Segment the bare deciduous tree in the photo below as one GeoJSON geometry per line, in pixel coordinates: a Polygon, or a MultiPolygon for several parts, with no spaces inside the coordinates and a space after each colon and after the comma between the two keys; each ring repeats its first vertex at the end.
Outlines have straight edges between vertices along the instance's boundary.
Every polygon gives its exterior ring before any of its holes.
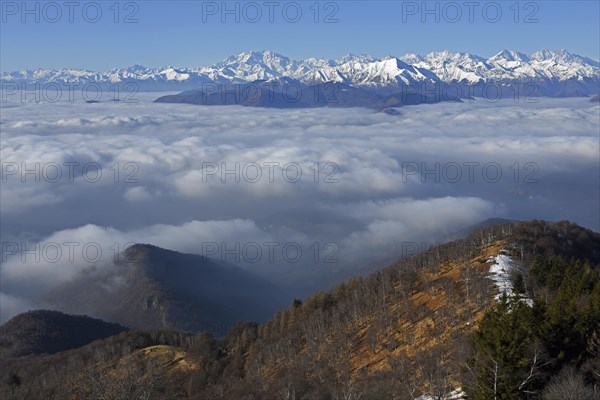
{"type": "Polygon", "coordinates": [[[596,389],[586,384],[584,378],[571,367],[567,367],[548,384],[544,390],[542,396],[542,400],[594,400],[600,398],[600,392],[596,389]]]}

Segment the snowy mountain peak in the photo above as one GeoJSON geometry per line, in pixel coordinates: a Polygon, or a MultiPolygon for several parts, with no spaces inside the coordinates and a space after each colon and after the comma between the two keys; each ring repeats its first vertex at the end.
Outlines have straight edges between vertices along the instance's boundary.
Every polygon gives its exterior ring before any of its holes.
{"type": "Polygon", "coordinates": [[[489,61],[500,61],[521,62],[527,62],[530,60],[529,56],[519,52],[507,50],[503,50],[489,59],[489,61]]]}
{"type": "Polygon", "coordinates": [[[600,65],[598,61],[572,54],[565,50],[552,51],[546,50],[538,51],[529,56],[516,51],[504,50],[488,59],[469,53],[456,53],[449,51],[432,52],[426,55],[407,54],[401,58],[391,56],[377,58],[364,54],[348,54],[336,60],[311,58],[304,60],[291,60],[287,57],[269,50],[245,52],[229,57],[217,64],[196,68],[147,68],[140,65],[135,65],[102,73],[73,69],[42,69],[0,73],[0,81],[4,84],[10,83],[43,84],[49,82],[85,84],[89,83],[108,84],[118,82],[135,82],[140,90],[150,90],[197,89],[203,82],[234,83],[252,82],[259,80],[292,80],[307,84],[315,84],[327,82],[338,82],[357,87],[377,89],[386,88],[392,93],[402,85],[427,82],[438,83],[456,83],[475,85],[487,82],[500,82],[504,85],[535,81],[544,86],[545,93],[575,93],[593,95],[597,94],[600,81],[600,65]],[[567,91],[564,85],[573,85],[567,91]]]}
{"type": "MultiPolygon", "coordinates": [[[[138,64],[135,64],[125,68],[124,70],[127,71],[131,72],[146,71],[148,68],[138,64]]],[[[114,69],[117,70],[119,69],[114,69]]]]}
{"type": "Polygon", "coordinates": [[[588,64],[596,67],[600,66],[597,60],[592,60],[592,59],[575,54],[569,52],[563,49],[555,51],[543,50],[535,52],[531,55],[531,60],[543,62],[544,61],[551,61],[555,63],[566,64],[588,64]]]}
{"type": "Polygon", "coordinates": [[[561,49],[556,51],[544,50],[538,51],[533,53],[531,57],[533,60],[542,61],[550,60],[557,61],[557,60],[564,61],[575,61],[582,58],[580,56],[572,54],[565,50],[561,49]]]}
{"type": "Polygon", "coordinates": [[[263,64],[269,65],[275,63],[281,64],[284,63],[289,63],[290,60],[286,57],[268,50],[262,51],[252,51],[240,53],[239,55],[230,57],[223,61],[224,64],[246,63],[263,64]]]}
{"type": "Polygon", "coordinates": [[[445,50],[443,51],[436,51],[428,53],[425,58],[427,59],[434,60],[442,60],[457,59],[462,57],[464,53],[456,53],[445,50]]]}
{"type": "Polygon", "coordinates": [[[409,64],[415,64],[419,62],[421,62],[425,59],[421,56],[413,53],[408,53],[401,57],[400,58],[401,60],[409,64]]]}
{"type": "Polygon", "coordinates": [[[345,55],[337,60],[336,59],[337,64],[343,64],[352,62],[365,63],[373,62],[377,60],[373,57],[367,54],[356,55],[351,53],[345,55]]]}

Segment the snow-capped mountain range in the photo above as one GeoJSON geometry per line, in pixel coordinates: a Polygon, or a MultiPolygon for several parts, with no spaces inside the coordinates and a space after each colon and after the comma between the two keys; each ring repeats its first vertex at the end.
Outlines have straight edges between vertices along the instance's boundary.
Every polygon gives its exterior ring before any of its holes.
{"type": "Polygon", "coordinates": [[[69,69],[54,70],[50,69],[27,70],[15,72],[1,72],[0,82],[4,88],[13,88],[15,83],[28,85],[49,83],[81,85],[91,83],[107,85],[135,83],[139,90],[178,90],[197,89],[204,83],[246,83],[258,80],[294,80],[300,83],[310,85],[328,82],[335,82],[365,89],[374,89],[397,88],[403,85],[426,84],[456,84],[475,86],[498,83],[504,85],[534,82],[542,88],[541,95],[584,96],[596,94],[600,91],[600,62],[562,50],[556,51],[543,50],[527,55],[513,51],[505,50],[487,59],[470,53],[433,52],[425,56],[410,54],[400,57],[389,56],[379,59],[365,55],[348,55],[336,60],[317,59],[313,58],[297,61],[270,51],[246,52],[228,58],[214,65],[195,68],[147,68],[139,65],[103,72],[69,69]]]}

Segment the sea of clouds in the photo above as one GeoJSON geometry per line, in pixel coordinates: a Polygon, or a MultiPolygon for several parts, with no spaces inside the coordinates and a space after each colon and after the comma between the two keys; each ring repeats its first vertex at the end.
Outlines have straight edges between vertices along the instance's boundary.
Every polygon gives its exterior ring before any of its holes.
{"type": "Polygon", "coordinates": [[[0,199],[2,246],[0,320],[37,306],[42,295],[73,278],[91,264],[108,265],[131,243],[149,243],[172,250],[209,255],[241,266],[287,289],[291,296],[303,296],[350,275],[381,266],[418,248],[448,238],[454,233],[488,218],[570,220],[599,231],[599,150],[600,106],[585,99],[541,99],[531,104],[508,99],[493,103],[482,100],[404,107],[397,116],[366,109],[308,109],[280,110],[231,106],[212,107],[151,103],[159,94],[137,94],[137,103],[107,102],[89,104],[82,101],[50,103],[3,101],[0,121],[2,176],[0,199]]]}

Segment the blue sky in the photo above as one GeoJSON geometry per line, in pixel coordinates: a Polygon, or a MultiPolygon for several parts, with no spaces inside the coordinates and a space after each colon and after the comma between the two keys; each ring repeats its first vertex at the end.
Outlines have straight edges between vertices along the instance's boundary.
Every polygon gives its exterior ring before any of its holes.
{"type": "Polygon", "coordinates": [[[367,53],[375,56],[398,55],[444,50],[469,52],[488,57],[505,48],[528,53],[541,49],[563,49],[596,59],[600,57],[600,1],[475,1],[471,7],[465,1],[426,2],[427,14],[422,1],[323,1],[318,3],[319,14],[315,14],[315,1],[286,1],[230,2],[226,6],[234,13],[223,15],[223,2],[189,1],[123,1],[115,8],[115,1],[77,2],[71,10],[61,1],[27,2],[27,11],[20,1],[1,0],[0,68],[4,71],[22,69],[70,67],[103,70],[137,64],[148,66],[196,66],[210,64],[242,51],[269,49],[296,59],[311,57],[336,58],[348,53],[367,53]],[[129,14],[131,23],[123,23],[129,14]],[[97,17],[96,11],[101,10],[102,15],[97,17]]]}

